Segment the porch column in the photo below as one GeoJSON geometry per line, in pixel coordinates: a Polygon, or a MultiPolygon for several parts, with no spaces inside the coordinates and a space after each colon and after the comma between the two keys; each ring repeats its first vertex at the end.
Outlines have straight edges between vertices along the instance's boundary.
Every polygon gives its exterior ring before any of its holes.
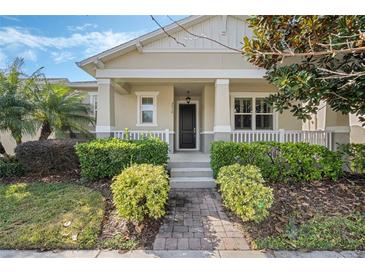
{"type": "Polygon", "coordinates": [[[217,79],[215,83],[215,96],[214,119],[214,140],[220,140],[229,141],[231,132],[230,113],[230,108],[229,85],[229,79],[217,79]]]}
{"type": "Polygon", "coordinates": [[[328,104],[325,109],[324,124],[324,129],[332,132],[332,148],[333,150],[337,150],[338,145],[342,144],[346,144],[350,142],[350,136],[349,115],[347,114],[342,114],[339,112],[334,111],[328,104]]]}
{"type": "Polygon", "coordinates": [[[114,91],[112,85],[111,79],[97,79],[98,89],[98,95],[97,112],[96,131],[97,137],[108,137],[112,134],[109,133],[115,129],[115,123],[114,100],[114,91]]]}

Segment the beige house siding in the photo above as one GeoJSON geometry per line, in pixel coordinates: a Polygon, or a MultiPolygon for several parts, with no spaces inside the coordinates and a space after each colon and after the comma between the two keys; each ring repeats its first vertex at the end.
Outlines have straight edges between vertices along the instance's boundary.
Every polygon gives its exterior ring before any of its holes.
{"type": "Polygon", "coordinates": [[[254,67],[248,62],[245,59],[240,53],[213,53],[205,52],[195,53],[179,52],[171,53],[167,52],[163,53],[140,53],[136,50],[116,58],[105,62],[105,69],[180,69],[223,69],[221,68],[230,69],[254,69],[254,67]]]}
{"type": "Polygon", "coordinates": [[[213,132],[214,122],[214,106],[215,102],[214,91],[214,86],[212,85],[205,85],[203,90],[202,93],[202,104],[201,127],[201,131],[204,133],[211,133],[213,132]]]}
{"type": "Polygon", "coordinates": [[[365,144],[365,129],[362,125],[362,122],[360,122],[357,116],[352,114],[350,116],[350,127],[351,131],[350,136],[350,141],[354,143],[360,143],[365,144]]]}
{"type": "Polygon", "coordinates": [[[122,130],[126,128],[132,130],[163,130],[165,129],[174,130],[174,126],[173,122],[174,116],[173,106],[174,100],[174,90],[173,85],[163,85],[159,86],[153,85],[146,85],[142,86],[132,86],[131,90],[131,94],[123,95],[116,93],[115,96],[114,106],[115,110],[115,130],[122,130]],[[159,92],[157,99],[157,126],[137,126],[137,95],[134,93],[139,91],[148,92],[159,92]]]}
{"type": "MultiPolygon", "coordinates": [[[[210,37],[234,48],[240,48],[243,36],[247,35],[251,36],[252,32],[245,21],[246,16],[206,16],[204,20],[187,28],[188,31],[199,34],[203,33],[208,37],[210,37]]],[[[181,49],[182,50],[203,50],[203,49],[207,50],[218,49],[226,50],[226,49],[214,42],[204,39],[192,38],[187,32],[179,30],[173,34],[176,39],[184,43],[185,47],[177,43],[169,37],[164,37],[148,44],[143,46],[143,50],[148,51],[164,51],[181,49]]]]}

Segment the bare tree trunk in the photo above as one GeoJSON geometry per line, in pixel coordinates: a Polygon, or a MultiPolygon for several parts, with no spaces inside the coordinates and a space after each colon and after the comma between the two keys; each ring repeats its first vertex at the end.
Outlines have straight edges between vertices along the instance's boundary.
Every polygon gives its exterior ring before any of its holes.
{"type": "Polygon", "coordinates": [[[69,138],[74,139],[78,136],[70,129],[69,130],[69,138]]]}
{"type": "Polygon", "coordinates": [[[46,121],[44,122],[43,122],[41,130],[41,134],[40,135],[39,140],[47,140],[50,135],[51,135],[52,131],[50,124],[46,121]]]}
{"type": "Polygon", "coordinates": [[[0,154],[4,156],[4,158],[8,159],[10,156],[7,154],[5,149],[1,142],[0,143],[0,154]]]}
{"type": "Polygon", "coordinates": [[[16,144],[19,145],[22,143],[22,137],[21,136],[17,136],[19,137],[15,138],[16,144]]]}

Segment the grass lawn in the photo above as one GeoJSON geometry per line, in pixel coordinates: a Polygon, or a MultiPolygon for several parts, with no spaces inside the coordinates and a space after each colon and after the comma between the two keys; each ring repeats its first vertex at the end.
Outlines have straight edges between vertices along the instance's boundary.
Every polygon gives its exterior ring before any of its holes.
{"type": "Polygon", "coordinates": [[[105,207],[105,202],[103,196],[98,192],[86,187],[75,185],[58,183],[54,184],[40,183],[33,183],[29,184],[21,183],[16,184],[0,185],[0,249],[54,249],[58,248],[71,249],[87,249],[96,247],[101,228],[105,207]]]}
{"type": "Polygon", "coordinates": [[[323,250],[365,250],[365,216],[357,214],[356,215],[343,217],[344,216],[330,217],[316,217],[298,227],[293,225],[288,225],[285,232],[277,236],[270,236],[266,238],[255,241],[256,244],[259,249],[267,248],[268,249],[300,249],[323,250]]]}

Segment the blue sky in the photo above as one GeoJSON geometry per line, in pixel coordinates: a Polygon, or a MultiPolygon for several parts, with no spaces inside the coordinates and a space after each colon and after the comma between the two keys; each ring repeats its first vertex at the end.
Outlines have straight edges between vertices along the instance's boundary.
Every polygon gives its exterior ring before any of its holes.
{"type": "MultiPolygon", "coordinates": [[[[43,70],[47,77],[65,77],[72,81],[87,80],[92,80],[93,78],[78,67],[75,63],[102,51],[130,40],[141,35],[154,30],[158,28],[149,16],[0,16],[0,68],[4,68],[18,56],[24,58],[25,63],[24,70],[26,73],[30,73],[43,66],[43,70]]],[[[165,16],[155,16],[163,26],[172,22],[165,16]]],[[[172,16],[176,20],[186,16],[172,16]]]]}

